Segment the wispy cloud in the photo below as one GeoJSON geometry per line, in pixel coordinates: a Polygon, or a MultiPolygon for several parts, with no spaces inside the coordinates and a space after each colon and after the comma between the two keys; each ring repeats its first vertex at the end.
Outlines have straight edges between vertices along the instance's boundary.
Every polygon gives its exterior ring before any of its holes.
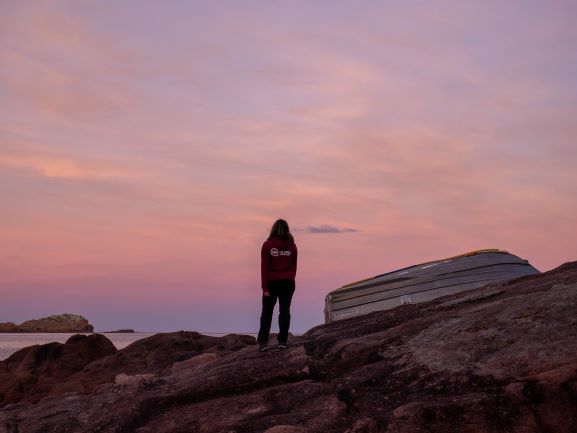
{"type": "Polygon", "coordinates": [[[46,177],[52,178],[75,179],[91,179],[110,178],[129,177],[134,175],[134,171],[123,168],[111,166],[111,164],[78,161],[70,158],[38,156],[8,156],[0,154],[0,167],[4,166],[28,170],[32,170],[46,177]]]}
{"type": "Polygon", "coordinates": [[[90,121],[106,119],[112,114],[125,110],[130,104],[134,105],[136,97],[132,87],[120,80],[128,69],[134,77],[132,67],[134,60],[132,53],[124,51],[105,32],[92,30],[87,19],[63,10],[58,12],[38,6],[11,7],[0,20],[0,36],[7,41],[0,53],[2,68],[0,75],[0,86],[9,96],[15,108],[21,108],[31,113],[77,121],[90,121]]]}
{"type": "Polygon", "coordinates": [[[354,232],[358,232],[359,230],[353,228],[345,227],[337,227],[327,224],[317,226],[309,226],[304,229],[305,232],[316,234],[330,234],[341,233],[354,232]]]}
{"type": "MultiPolygon", "coordinates": [[[[3,277],[9,274],[32,292],[52,281],[50,299],[74,299],[58,289],[61,279],[104,275],[108,280],[81,283],[94,294],[112,291],[133,274],[167,300],[166,305],[186,304],[186,295],[166,288],[185,280],[204,289],[220,285],[213,297],[249,296],[248,289],[258,283],[258,248],[275,218],[284,217],[300,234],[296,240],[303,254],[299,277],[310,306],[322,301],[326,289],[362,276],[485,246],[510,249],[544,270],[577,255],[574,221],[577,217],[577,154],[575,145],[577,106],[574,7],[564,0],[530,4],[482,2],[472,6],[453,0],[417,5],[412,2],[311,2],[305,7],[257,2],[225,9],[191,2],[139,2],[138,17],[131,2],[54,0],[50,2],[3,2],[0,18],[0,198],[0,237],[5,254],[20,257],[1,261],[3,277]],[[478,21],[487,24],[491,32],[476,31],[478,21]]],[[[141,294],[136,281],[127,298],[141,294]]]]}

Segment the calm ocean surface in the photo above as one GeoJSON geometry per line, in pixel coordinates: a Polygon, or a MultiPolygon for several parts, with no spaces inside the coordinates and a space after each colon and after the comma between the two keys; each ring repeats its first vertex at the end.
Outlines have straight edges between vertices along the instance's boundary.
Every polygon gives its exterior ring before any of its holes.
{"type": "MultiPolygon", "coordinates": [[[[64,343],[70,337],[77,333],[0,333],[0,360],[5,359],[15,352],[22,348],[33,345],[45,344],[53,342],[57,342],[64,343]]],[[[117,349],[121,349],[138,340],[156,334],[154,333],[134,332],[136,333],[100,333],[107,337],[115,345],[117,349]]],[[[222,336],[227,334],[207,333],[204,335],[218,336],[222,336]]]]}

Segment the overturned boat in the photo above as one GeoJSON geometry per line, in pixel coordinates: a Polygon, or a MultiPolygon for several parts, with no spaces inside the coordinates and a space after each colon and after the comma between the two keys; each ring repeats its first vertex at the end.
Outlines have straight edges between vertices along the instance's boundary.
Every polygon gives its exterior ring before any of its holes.
{"type": "Polygon", "coordinates": [[[443,296],[481,287],[487,284],[539,273],[529,262],[505,251],[494,249],[476,251],[453,257],[412,266],[349,284],[329,293],[325,300],[325,322],[329,323],[333,321],[361,315],[375,311],[390,309],[403,304],[424,302],[443,296]]]}

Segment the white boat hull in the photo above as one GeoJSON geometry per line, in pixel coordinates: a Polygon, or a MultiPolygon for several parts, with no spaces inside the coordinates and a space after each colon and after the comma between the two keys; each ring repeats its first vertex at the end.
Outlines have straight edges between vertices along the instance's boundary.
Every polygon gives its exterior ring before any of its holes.
{"type": "Polygon", "coordinates": [[[426,302],[442,296],[449,295],[483,286],[490,283],[504,281],[527,275],[540,273],[525,260],[504,251],[494,250],[484,250],[451,258],[409,267],[344,286],[328,294],[325,301],[325,322],[329,323],[333,321],[361,315],[375,311],[391,309],[403,304],[426,302]]]}

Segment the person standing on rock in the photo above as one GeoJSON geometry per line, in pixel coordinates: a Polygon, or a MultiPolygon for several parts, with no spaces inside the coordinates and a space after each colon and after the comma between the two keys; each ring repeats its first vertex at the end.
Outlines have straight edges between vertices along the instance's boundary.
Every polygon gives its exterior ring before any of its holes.
{"type": "Polygon", "coordinates": [[[262,299],[262,311],[260,319],[260,327],[257,339],[260,351],[268,350],[268,342],[273,313],[278,297],[279,305],[279,323],[278,348],[283,349],[287,347],[288,335],[290,324],[290,307],[295,288],[295,279],[297,267],[297,248],[287,222],[279,218],[272,226],[270,235],[263,245],[261,251],[261,277],[263,294],[262,299]]]}

